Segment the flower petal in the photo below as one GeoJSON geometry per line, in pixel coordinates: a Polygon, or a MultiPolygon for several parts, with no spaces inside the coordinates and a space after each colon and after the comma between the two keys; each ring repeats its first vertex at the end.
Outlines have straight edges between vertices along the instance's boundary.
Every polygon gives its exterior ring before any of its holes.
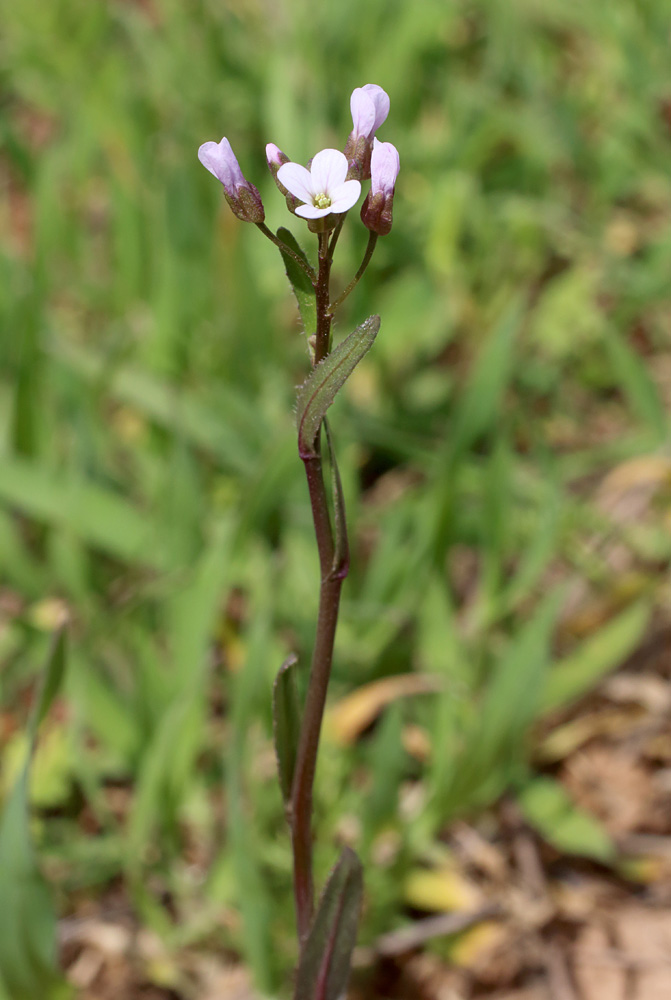
{"type": "Polygon", "coordinates": [[[367,138],[375,128],[376,112],[376,105],[371,95],[366,92],[365,88],[356,88],[351,95],[350,104],[353,122],[353,130],[356,137],[363,136],[367,138]]]}
{"type": "Polygon", "coordinates": [[[330,207],[320,209],[311,204],[305,204],[296,207],[295,214],[307,219],[316,219],[331,214],[334,208],[330,207]]]}
{"type": "Polygon", "coordinates": [[[291,194],[302,201],[311,203],[313,194],[315,193],[311,174],[303,165],[293,162],[289,162],[281,165],[277,173],[277,178],[291,194]]]}
{"type": "Polygon", "coordinates": [[[350,180],[344,182],[330,192],[331,200],[330,212],[341,213],[348,211],[357,201],[361,193],[361,183],[357,180],[350,180]]]}
{"type": "Polygon", "coordinates": [[[373,132],[377,130],[384,122],[388,117],[390,106],[390,99],[386,92],[380,86],[373,84],[366,84],[362,89],[372,101],[374,106],[375,112],[374,123],[371,130],[373,132]]]}
{"type": "Polygon", "coordinates": [[[329,195],[332,190],[344,182],[348,171],[347,159],[341,151],[331,148],[327,148],[317,153],[312,160],[311,170],[313,190],[315,194],[325,193],[329,195]]]}

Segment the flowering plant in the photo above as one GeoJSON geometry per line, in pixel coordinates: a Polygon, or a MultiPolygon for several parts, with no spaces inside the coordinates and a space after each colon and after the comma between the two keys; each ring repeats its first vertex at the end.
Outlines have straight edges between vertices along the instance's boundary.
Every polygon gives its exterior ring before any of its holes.
{"type": "Polygon", "coordinates": [[[381,87],[369,83],[351,95],[353,127],[343,152],[330,148],[317,152],[307,167],[290,160],[274,143],[266,145],[267,164],[290,212],[307,221],[308,229],[317,236],[317,258],[315,267],[292,234],[282,227],[275,234],[265,223],[265,210],[258,190],[245,179],[228,139],[204,143],[197,153],[202,164],[222,183],[227,201],[237,218],[254,224],[279,248],[297,299],[309,345],[312,369],[297,395],[298,450],[305,467],[320,564],[320,592],[315,641],[304,703],[300,704],[296,683],[297,659],[293,655],[281,667],[275,683],[273,703],[275,738],[279,775],[292,842],[294,891],[299,948],[294,1000],[338,1000],[346,988],[363,890],[361,865],[355,853],[346,847],[332,872],[315,911],[312,854],[312,799],[319,740],[330,674],[342,586],[348,572],[349,552],[343,493],[326,412],[343,384],[373,343],[380,326],[380,316],[371,316],[333,348],[332,321],[336,310],[359,281],[371,259],[379,235],[386,235],[391,230],[394,189],[400,166],[399,155],[392,143],[377,141],[375,133],[388,117],[390,99],[381,87]],[[330,281],[334,252],[347,215],[361,196],[362,182],[370,178],[371,182],[360,216],[370,235],[362,263],[340,297],[331,300],[330,281]],[[331,511],[323,471],[322,430],[333,482],[331,511]]]}

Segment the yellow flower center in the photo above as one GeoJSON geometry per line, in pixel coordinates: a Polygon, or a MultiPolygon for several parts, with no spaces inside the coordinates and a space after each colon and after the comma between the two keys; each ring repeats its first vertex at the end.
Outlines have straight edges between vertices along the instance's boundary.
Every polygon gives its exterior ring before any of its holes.
{"type": "Polygon", "coordinates": [[[325,193],[321,193],[314,196],[314,206],[320,209],[328,208],[331,204],[331,200],[329,196],[325,193]]]}

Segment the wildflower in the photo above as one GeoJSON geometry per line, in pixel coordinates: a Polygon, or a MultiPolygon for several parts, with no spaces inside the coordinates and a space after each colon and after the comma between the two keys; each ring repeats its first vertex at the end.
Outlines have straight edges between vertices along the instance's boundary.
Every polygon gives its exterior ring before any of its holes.
{"type": "Polygon", "coordinates": [[[222,183],[227,201],[235,215],[242,220],[259,224],[264,222],[265,214],[261,197],[256,187],[248,182],[243,175],[229,141],[224,137],[218,144],[212,141],[206,142],[199,147],[198,156],[201,163],[222,183]]]}
{"type": "Polygon", "coordinates": [[[343,153],[334,149],[324,149],[316,154],[312,161],[310,170],[297,163],[289,162],[280,166],[277,175],[278,182],[286,187],[290,194],[303,203],[296,208],[296,214],[310,220],[322,218],[332,213],[338,214],[347,212],[359,198],[362,186],[358,180],[347,180],[348,166],[347,159],[343,153]]]}
{"type": "Polygon", "coordinates": [[[370,161],[374,136],[376,131],[385,121],[389,113],[390,99],[382,88],[374,84],[367,84],[363,87],[355,89],[351,95],[350,104],[353,122],[353,128],[344,151],[349,163],[349,175],[370,178],[370,161]]]}
{"type": "Polygon", "coordinates": [[[374,139],[371,160],[371,187],[361,210],[361,219],[368,229],[380,235],[388,234],[392,226],[392,214],[394,190],[400,167],[400,160],[398,152],[393,144],[374,139]]]}

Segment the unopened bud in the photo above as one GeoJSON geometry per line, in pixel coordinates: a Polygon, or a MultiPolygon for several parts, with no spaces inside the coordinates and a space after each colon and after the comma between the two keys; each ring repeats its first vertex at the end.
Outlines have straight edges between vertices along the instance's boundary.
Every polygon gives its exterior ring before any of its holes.
{"type": "Polygon", "coordinates": [[[396,180],[400,169],[400,160],[398,152],[393,144],[380,142],[375,138],[371,158],[371,187],[361,210],[361,219],[366,227],[379,235],[387,235],[392,227],[393,200],[396,180]]]}
{"type": "Polygon", "coordinates": [[[371,156],[373,139],[376,131],[388,116],[390,104],[389,97],[381,87],[373,84],[368,84],[363,87],[355,89],[352,94],[350,104],[353,122],[353,129],[348,139],[344,152],[350,164],[349,178],[366,179],[371,176],[371,156]]]}
{"type": "Polygon", "coordinates": [[[228,140],[224,137],[218,144],[210,140],[199,147],[198,154],[199,160],[222,184],[227,202],[236,216],[242,220],[258,224],[264,222],[265,214],[261,197],[256,187],[247,181],[244,177],[228,140]]]}
{"type": "Polygon", "coordinates": [[[290,211],[295,214],[295,209],[301,202],[289,192],[287,188],[281,183],[277,176],[280,168],[286,163],[291,162],[288,156],[281,151],[278,146],[269,142],[266,146],[266,156],[269,169],[280,192],[285,196],[287,205],[290,211]]]}

